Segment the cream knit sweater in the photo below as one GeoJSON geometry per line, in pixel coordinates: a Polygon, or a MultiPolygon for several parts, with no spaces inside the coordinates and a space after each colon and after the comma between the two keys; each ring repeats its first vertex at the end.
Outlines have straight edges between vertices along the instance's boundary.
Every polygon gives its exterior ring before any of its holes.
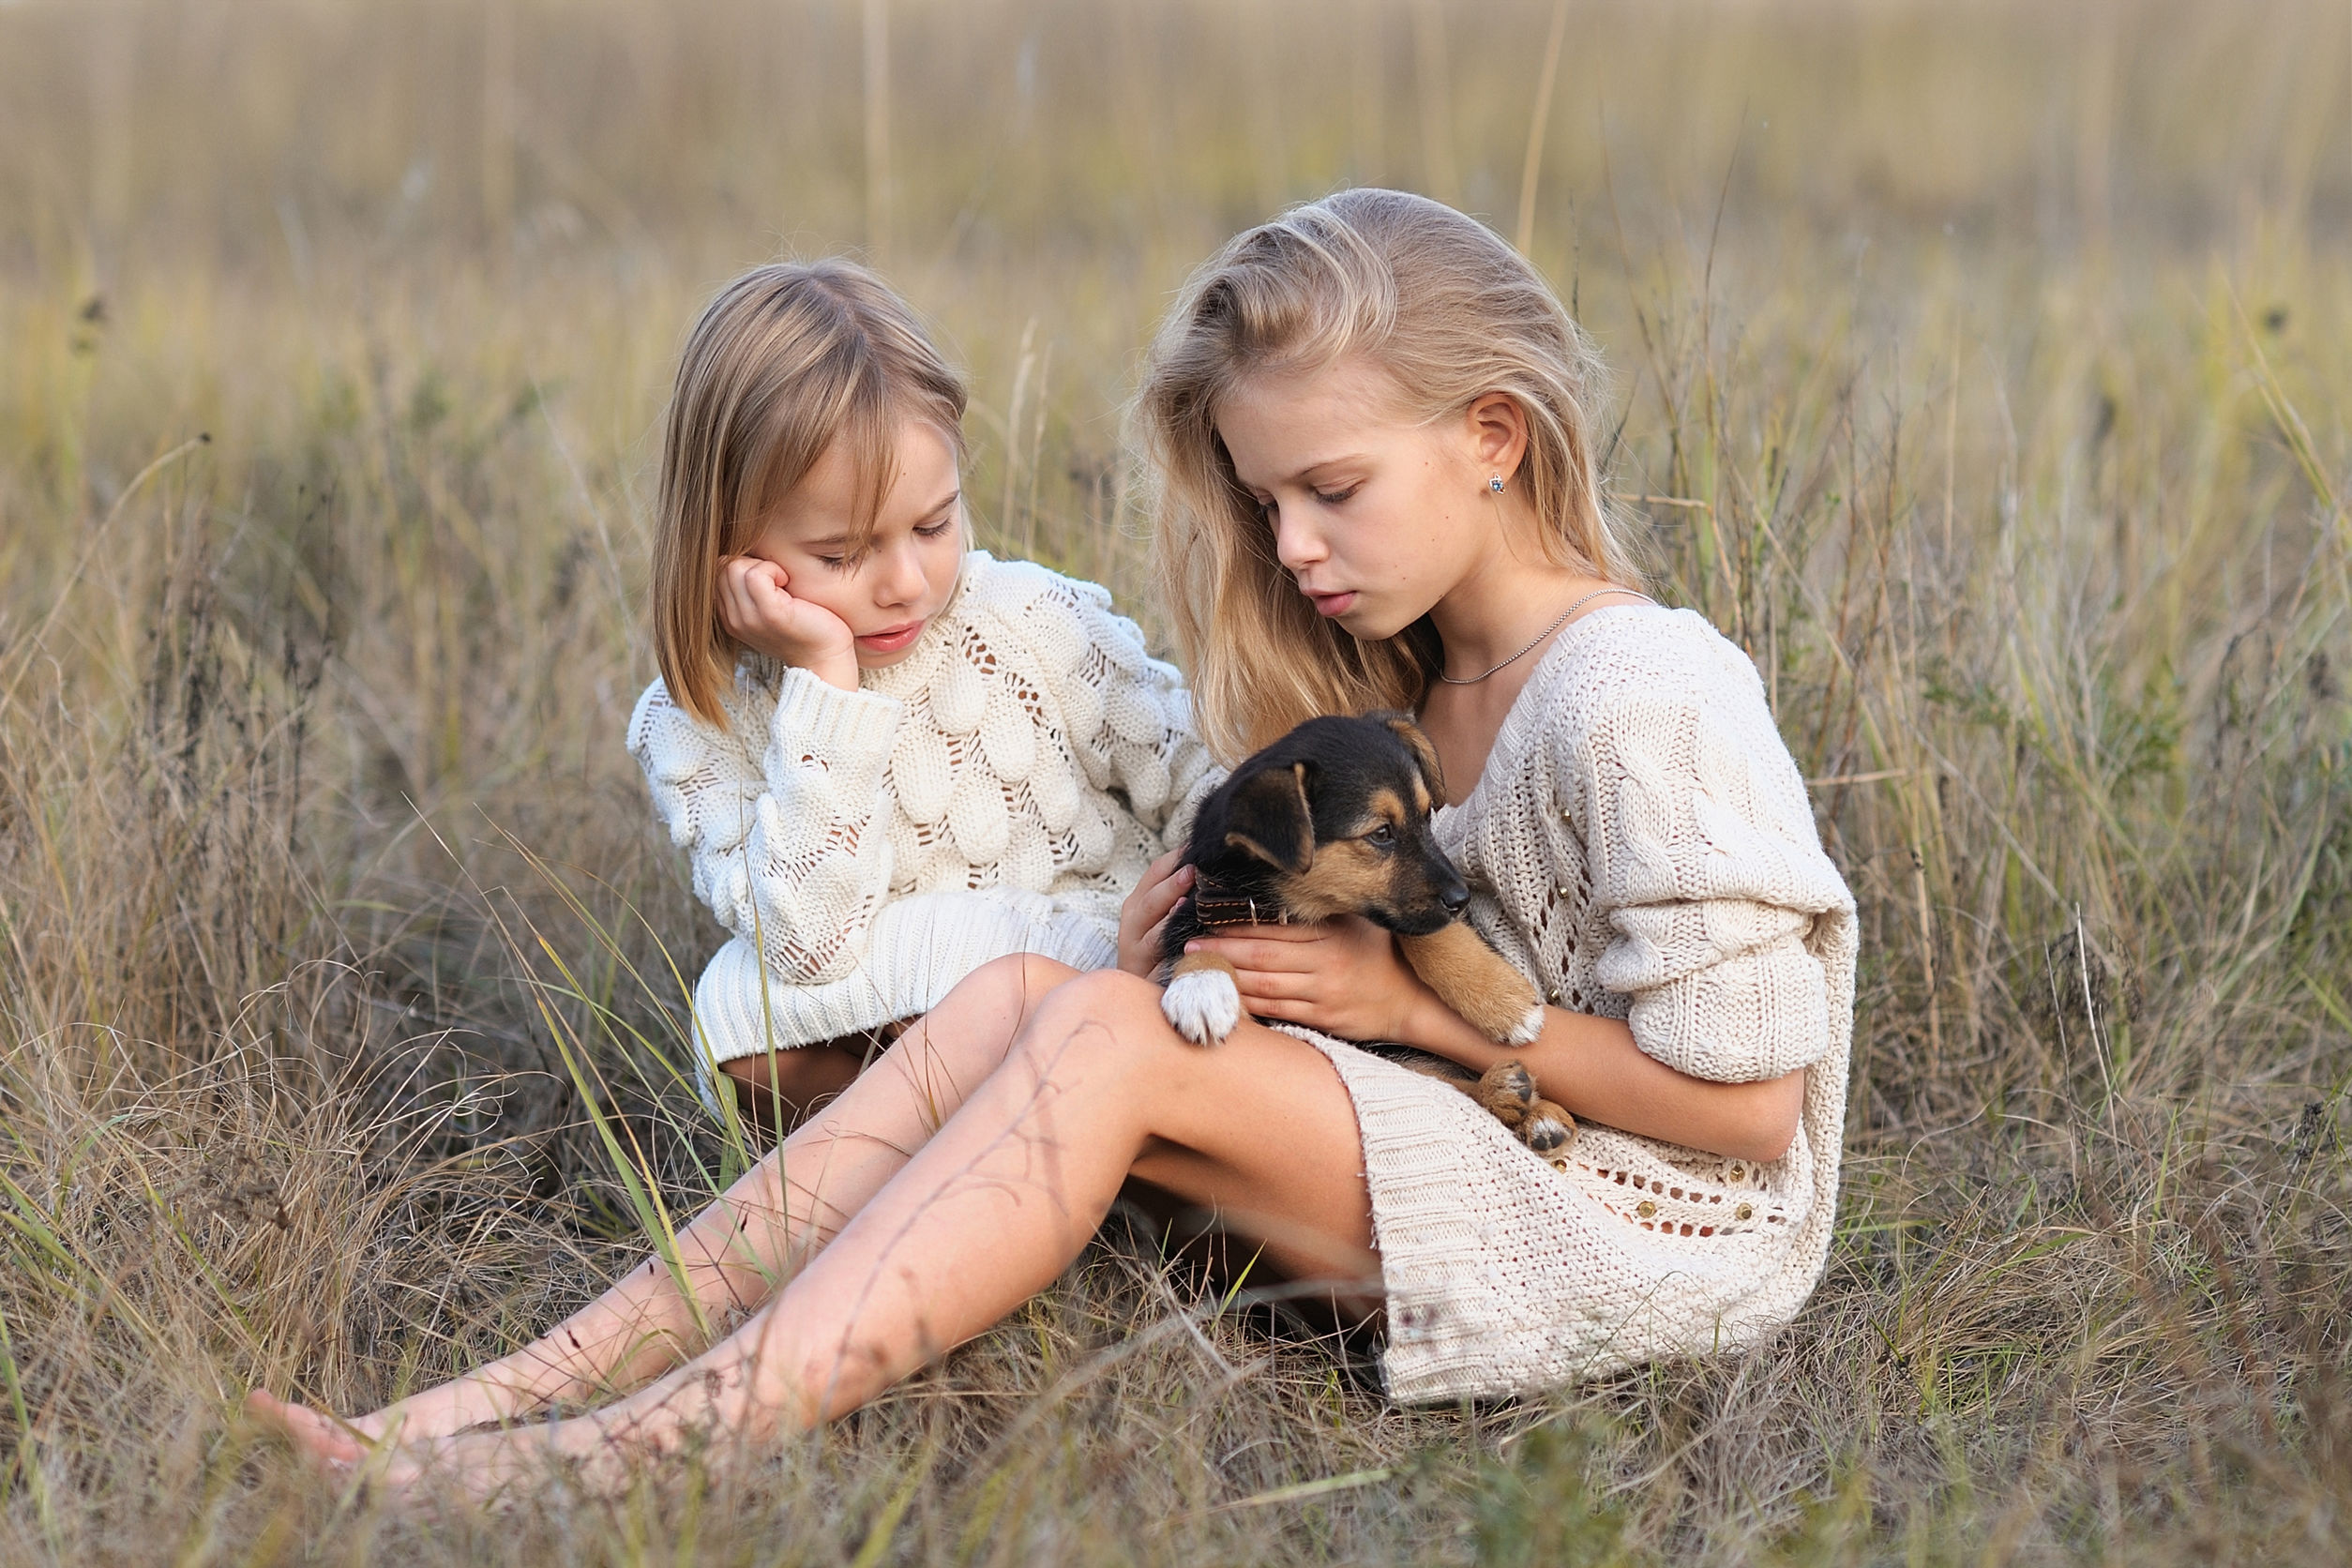
{"type": "Polygon", "coordinates": [[[1685,1074],[1733,1083],[1808,1069],[1799,1135],[1783,1157],[1761,1167],[1584,1123],[1557,1171],[1455,1091],[1355,1048],[1302,1031],[1333,1059],[1357,1108],[1388,1304],[1385,1383],[1397,1400],[1423,1401],[1535,1391],[1658,1356],[1750,1344],[1791,1319],[1821,1274],[1834,1219],[1854,994],[1856,927],[1851,894],[1821,848],[1803,782],[1778,732],[1754,665],[1695,612],[1636,606],[1596,610],[1564,629],[1514,704],[1471,794],[1439,816],[1438,836],[1474,890],[1470,917],[1559,1007],[1626,1019],[1641,1050],[1685,1074]]]}
{"type": "Polygon", "coordinates": [[[898,665],[864,672],[854,693],[760,656],[746,656],[721,699],[730,724],[723,731],[694,719],[656,680],[639,700],[626,734],[673,842],[691,852],[694,890],[733,936],[713,958],[696,989],[696,1026],[709,1063],[842,1036],[927,1011],[983,961],[1027,950],[1089,969],[1115,963],[1118,909],[1150,860],[1187,831],[1192,810],[1214,782],[1178,671],[1148,656],[1139,632],[1099,586],[972,551],[954,597],[898,665]]]}

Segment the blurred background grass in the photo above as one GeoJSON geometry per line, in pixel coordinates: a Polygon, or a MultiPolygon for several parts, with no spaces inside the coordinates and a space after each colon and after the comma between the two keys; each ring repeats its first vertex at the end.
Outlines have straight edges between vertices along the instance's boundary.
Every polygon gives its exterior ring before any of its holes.
{"type": "Polygon", "coordinates": [[[2344,1328],[2352,1039],[2352,8],[2339,1],[1528,0],[624,4],[619,0],[18,0],[0,8],[0,1542],[9,1560],[1243,1561],[2344,1561],[2352,1537],[2344,1328]],[[773,1469],[587,1508],[551,1493],[495,1524],[323,1494],[250,1443],[226,1412],[255,1380],[359,1408],[543,1327],[639,1253],[642,1206],[593,1127],[592,1105],[666,1202],[689,1203],[747,1157],[674,1083],[681,987],[717,939],[655,832],[619,731],[644,680],[645,496],[671,360],[700,301],[731,272],[776,253],[863,252],[912,296],[973,375],[974,495],[987,541],[1106,580],[1152,626],[1118,406],[1168,292],[1218,241],[1287,202],[1364,180],[1455,200],[1521,241],[1604,344],[1618,378],[1616,492],[1652,522],[1662,596],[1701,608],[1756,656],[1867,923],[1845,1216],[1827,1279],[1796,1329],[1754,1357],[1647,1369],[1500,1410],[1388,1411],[1349,1361],[1276,1334],[1122,1232],[1007,1328],[773,1469]]]}

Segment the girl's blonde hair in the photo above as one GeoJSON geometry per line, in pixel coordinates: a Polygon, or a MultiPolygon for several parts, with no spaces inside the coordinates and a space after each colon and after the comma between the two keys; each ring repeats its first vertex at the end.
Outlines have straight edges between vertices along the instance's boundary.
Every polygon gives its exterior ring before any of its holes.
{"type": "Polygon", "coordinates": [[[1238,478],[1215,427],[1219,404],[1238,384],[1257,375],[1318,369],[1361,354],[1388,370],[1411,415],[1429,421],[1461,413],[1488,392],[1512,396],[1526,415],[1530,443],[1515,481],[1534,508],[1546,558],[1631,588],[1643,580],[1632,550],[1604,498],[1593,433],[1606,385],[1598,356],[1548,286],[1518,253],[1482,224],[1437,202],[1396,191],[1360,188],[1301,205],[1233,239],[1191,278],[1153,343],[1132,415],[1154,478],[1153,577],[1189,672],[1203,736],[1229,761],[1259,747],[1312,715],[1418,707],[1442,652],[1426,617],[1389,641],[1362,643],[1313,609],[1277,560],[1273,531],[1238,478]]]}
{"type": "Polygon", "coordinates": [[[849,546],[852,554],[866,543],[896,476],[895,446],[898,427],[910,418],[936,424],[962,460],[966,386],[928,339],[908,304],[871,272],[848,261],[830,259],[810,264],[778,263],[756,268],[726,285],[703,310],[682,354],[665,428],[658,485],[653,570],[653,632],[661,673],[672,700],[707,723],[726,724],[717,698],[740,651],[718,619],[717,592],[721,561],[748,548],[763,520],[837,440],[849,442],[858,496],[849,546]]]}

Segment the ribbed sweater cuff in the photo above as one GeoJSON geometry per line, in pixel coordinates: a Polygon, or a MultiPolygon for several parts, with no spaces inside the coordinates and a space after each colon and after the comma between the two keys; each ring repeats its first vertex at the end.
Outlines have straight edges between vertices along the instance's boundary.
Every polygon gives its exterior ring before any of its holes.
{"type": "Polygon", "coordinates": [[[861,778],[869,774],[878,781],[905,711],[897,699],[865,690],[846,691],[800,668],[792,668],[785,672],[771,729],[772,739],[786,756],[804,753],[823,759],[837,776],[848,776],[861,778]]]}

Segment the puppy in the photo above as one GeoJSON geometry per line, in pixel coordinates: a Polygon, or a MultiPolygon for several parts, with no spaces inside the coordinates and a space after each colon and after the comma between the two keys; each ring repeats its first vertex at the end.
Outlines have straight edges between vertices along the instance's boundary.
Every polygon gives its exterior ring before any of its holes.
{"type": "MultiPolygon", "coordinates": [[[[1201,804],[1185,855],[1197,872],[1193,889],[1170,912],[1164,930],[1165,1016],[1184,1038],[1203,1046],[1222,1042],[1243,1016],[1232,967],[1221,957],[1184,952],[1185,942],[1227,926],[1318,920],[1357,913],[1395,933],[1406,962],[1447,1004],[1498,1045],[1525,1046],[1540,1033],[1544,1011],[1533,987],[1460,918],[1470,891],[1435,840],[1429,815],[1445,798],[1438,758],[1426,737],[1406,716],[1313,718],[1245,761],[1201,804]]],[[[1459,1069],[1416,1051],[1413,1064],[1460,1087],[1540,1154],[1557,1155],[1574,1134],[1569,1113],[1538,1095],[1533,1078],[1517,1060],[1499,1063],[1474,1081],[1459,1069]]]]}

